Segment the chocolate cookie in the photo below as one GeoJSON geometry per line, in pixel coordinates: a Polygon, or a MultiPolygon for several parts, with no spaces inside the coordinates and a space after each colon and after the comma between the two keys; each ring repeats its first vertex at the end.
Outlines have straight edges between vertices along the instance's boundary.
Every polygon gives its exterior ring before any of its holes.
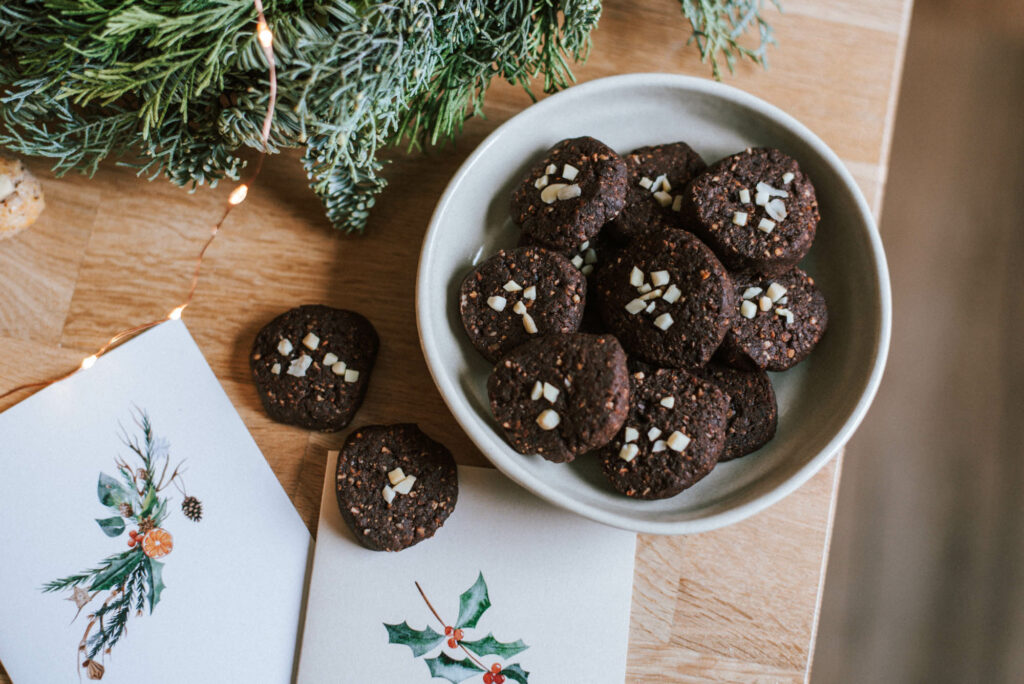
{"type": "Polygon", "coordinates": [[[382,551],[400,551],[434,535],[454,510],[458,496],[458,479],[456,465],[451,453],[445,446],[429,438],[414,423],[365,426],[349,435],[339,455],[336,477],[336,495],[342,517],[360,542],[370,549],[382,551]]]}
{"type": "Polygon", "coordinates": [[[729,399],[728,419],[724,451],[720,457],[719,462],[735,459],[756,451],[774,437],[777,425],[778,413],[776,397],[768,375],[762,370],[744,371],[713,362],[693,373],[699,377],[711,383],[728,395],[729,399]]]}
{"type": "Polygon", "coordinates": [[[304,305],[285,312],[263,327],[256,336],[250,356],[250,366],[258,393],[269,416],[278,421],[320,431],[337,431],[347,426],[363,401],[379,348],[379,338],[372,324],[359,313],[317,305],[304,305]]]}
{"type": "Polygon", "coordinates": [[[524,234],[538,244],[561,250],[570,249],[595,235],[604,224],[616,216],[623,207],[626,190],[626,174],[624,162],[613,150],[594,138],[582,137],[561,141],[548,151],[542,160],[533,165],[514,190],[511,200],[511,213],[513,221],[520,225],[524,234]]]}
{"type": "Polygon", "coordinates": [[[629,405],[629,384],[625,353],[616,339],[610,336],[573,334],[551,336],[522,345],[499,361],[488,380],[488,390],[492,412],[513,448],[523,454],[539,454],[550,461],[569,462],[578,455],[604,445],[620,429],[629,405]]]}
{"type": "Polygon", "coordinates": [[[710,472],[718,461],[724,447],[729,403],[728,396],[715,386],[685,371],[674,369],[660,369],[653,371],[637,370],[631,374],[629,411],[621,431],[598,454],[605,474],[614,488],[627,496],[642,499],[660,499],[673,496],[694,484],[710,472]]]}
{"type": "Polygon", "coordinates": [[[810,248],[815,236],[819,213],[814,187],[800,169],[796,161],[779,150],[766,148],[754,148],[725,158],[697,177],[686,190],[683,206],[690,229],[709,245],[730,270],[747,269],[766,274],[779,274],[796,265],[810,248]]]}
{"type": "Polygon", "coordinates": [[[814,283],[814,279],[798,268],[794,268],[773,278],[749,272],[732,274],[736,296],[735,312],[732,323],[720,350],[720,358],[731,366],[742,369],[761,368],[772,371],[787,370],[807,357],[820,340],[827,326],[828,316],[824,297],[814,283]]]}
{"type": "Polygon", "coordinates": [[[596,289],[603,320],[630,353],[661,366],[698,368],[706,363],[719,345],[727,330],[735,303],[733,287],[727,272],[708,247],[691,234],[676,228],[638,236],[629,247],[618,253],[599,272],[596,289]]]}
{"type": "Polygon", "coordinates": [[[578,330],[583,314],[587,289],[585,277],[561,254],[538,247],[522,247],[511,250],[503,250],[475,267],[464,280],[460,288],[460,312],[463,325],[472,344],[486,358],[493,363],[510,350],[532,339],[555,333],[569,333],[578,330]]]}
{"type": "Polygon", "coordinates": [[[682,202],[685,186],[707,167],[705,162],[690,146],[683,142],[638,148],[624,157],[627,171],[627,185],[625,205],[616,218],[608,224],[608,229],[617,239],[628,240],[646,231],[664,226],[683,228],[682,202]]]}

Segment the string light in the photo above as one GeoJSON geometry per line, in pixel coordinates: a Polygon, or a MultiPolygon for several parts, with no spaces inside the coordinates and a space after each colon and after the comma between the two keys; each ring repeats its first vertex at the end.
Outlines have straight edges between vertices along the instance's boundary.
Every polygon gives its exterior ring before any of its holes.
{"type": "Polygon", "coordinates": [[[78,367],[60,376],[48,380],[20,385],[0,394],[0,400],[24,390],[46,387],[69,377],[80,371],[92,368],[100,357],[123,342],[168,320],[180,320],[184,311],[193,301],[206,251],[218,234],[221,227],[233,208],[245,201],[250,186],[259,174],[269,147],[269,138],[276,103],[277,91],[276,63],[273,51],[273,35],[266,21],[261,0],[253,0],[257,15],[256,37],[267,60],[269,77],[269,91],[268,104],[261,132],[261,147],[249,178],[232,190],[228,197],[226,206],[219,219],[211,228],[210,236],[203,245],[197,256],[193,275],[186,298],[181,304],[173,309],[163,318],[122,330],[109,339],[99,350],[83,359],[78,367]]]}

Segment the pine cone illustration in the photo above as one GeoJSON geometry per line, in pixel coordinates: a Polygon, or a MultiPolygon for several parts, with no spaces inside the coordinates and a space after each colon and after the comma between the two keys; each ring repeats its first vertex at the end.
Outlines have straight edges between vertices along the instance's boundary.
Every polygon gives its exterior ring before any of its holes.
{"type": "Polygon", "coordinates": [[[88,678],[92,680],[98,680],[102,679],[105,670],[104,666],[100,663],[90,659],[83,662],[83,666],[86,670],[88,678]]]}
{"type": "Polygon", "coordinates": [[[156,527],[153,520],[151,517],[143,518],[139,523],[139,527],[138,531],[140,536],[145,535],[156,527]]]}
{"type": "Polygon", "coordinates": [[[118,508],[120,515],[125,518],[131,518],[134,514],[133,508],[130,503],[125,502],[120,504],[118,508]]]}
{"type": "Polygon", "coordinates": [[[182,512],[187,518],[195,522],[200,522],[202,517],[202,504],[195,496],[187,496],[182,503],[182,512]]]}

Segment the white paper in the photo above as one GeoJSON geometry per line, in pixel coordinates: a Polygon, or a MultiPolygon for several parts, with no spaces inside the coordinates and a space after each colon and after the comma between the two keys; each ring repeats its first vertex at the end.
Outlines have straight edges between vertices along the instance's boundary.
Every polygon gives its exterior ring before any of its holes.
{"type": "MultiPolygon", "coordinates": [[[[417,631],[428,627],[442,635],[444,626],[434,617],[416,587],[418,581],[435,609],[453,627],[460,613],[460,596],[483,575],[491,604],[474,628],[464,630],[463,639],[472,642],[490,634],[503,643],[523,641],[529,648],[507,659],[491,655],[478,658],[483,664],[518,665],[528,674],[528,684],[583,682],[593,684],[624,682],[636,538],[635,534],[602,526],[542,502],[492,469],[460,467],[459,498],[455,511],[435,536],[399,553],[373,552],[360,546],[340,516],[334,490],[335,459],[328,460],[298,680],[301,684],[338,683],[444,682],[430,677],[427,661],[443,652],[455,660],[468,660],[466,653],[443,642],[417,658],[409,646],[390,643],[386,624],[406,624],[417,631]]],[[[480,671],[465,680],[477,684],[484,681],[480,671]]]]}
{"type": "Polygon", "coordinates": [[[99,566],[105,558],[129,549],[127,534],[138,526],[129,519],[126,531],[114,539],[105,535],[95,520],[119,515],[99,501],[97,487],[100,472],[117,477],[116,458],[139,462],[121,440],[119,424],[130,437],[141,434],[132,419],[145,411],[157,438],[166,440],[171,468],[183,461],[184,475],[161,491],[169,512],[160,527],[173,536],[173,549],[161,560],[164,589],[151,614],[147,603],[141,616],[130,610],[125,634],[101,660],[107,683],[291,682],[300,622],[305,574],[311,550],[309,533],[182,323],[169,321],[99,359],[94,367],[46,389],[0,415],[0,658],[15,684],[78,682],[79,644],[89,619],[111,592],[102,590],[77,616],[70,590],[43,594],[42,584],[99,566]],[[196,523],[184,517],[179,486],[202,502],[202,519],[196,523]]]}

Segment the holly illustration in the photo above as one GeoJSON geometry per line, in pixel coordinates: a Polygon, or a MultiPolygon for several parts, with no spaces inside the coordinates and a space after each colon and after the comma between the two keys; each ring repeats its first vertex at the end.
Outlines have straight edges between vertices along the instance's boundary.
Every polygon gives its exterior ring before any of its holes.
{"type": "Polygon", "coordinates": [[[454,684],[482,675],[483,684],[503,684],[508,680],[528,684],[529,673],[516,663],[504,665],[500,662],[486,664],[482,659],[494,656],[506,661],[529,648],[523,641],[501,642],[490,632],[482,638],[466,639],[465,630],[475,629],[482,616],[491,606],[486,583],[481,572],[475,583],[459,596],[459,616],[453,624],[443,620],[431,603],[419,583],[415,584],[427,607],[443,628],[443,635],[426,626],[422,631],[412,628],[407,621],[399,624],[384,623],[391,643],[408,646],[417,658],[424,656],[441,646],[439,654],[424,660],[432,677],[445,679],[454,684]],[[445,644],[450,649],[459,649],[468,657],[456,659],[444,651],[445,644]]]}

